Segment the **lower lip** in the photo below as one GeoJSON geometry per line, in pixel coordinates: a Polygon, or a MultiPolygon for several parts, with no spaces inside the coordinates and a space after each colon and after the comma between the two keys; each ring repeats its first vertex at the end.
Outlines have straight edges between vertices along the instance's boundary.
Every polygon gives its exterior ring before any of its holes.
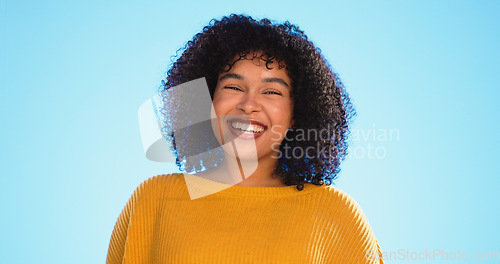
{"type": "Polygon", "coordinates": [[[254,139],[255,139],[261,136],[265,131],[265,130],[259,133],[246,133],[240,130],[238,130],[232,127],[231,124],[228,123],[229,131],[230,129],[231,133],[238,137],[238,138],[247,140],[254,139]]]}

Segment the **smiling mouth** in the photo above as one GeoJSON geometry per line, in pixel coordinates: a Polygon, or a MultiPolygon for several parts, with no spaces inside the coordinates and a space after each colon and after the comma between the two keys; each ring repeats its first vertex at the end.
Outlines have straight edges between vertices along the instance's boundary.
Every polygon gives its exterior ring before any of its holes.
{"type": "Polygon", "coordinates": [[[262,133],[266,130],[267,130],[267,126],[255,121],[239,119],[233,119],[227,121],[228,125],[235,130],[243,134],[256,135],[262,133]]]}

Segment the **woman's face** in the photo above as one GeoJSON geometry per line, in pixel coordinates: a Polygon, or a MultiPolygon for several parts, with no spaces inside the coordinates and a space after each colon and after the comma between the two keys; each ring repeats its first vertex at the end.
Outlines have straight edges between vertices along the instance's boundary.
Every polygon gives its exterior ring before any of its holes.
{"type": "Polygon", "coordinates": [[[284,67],[280,70],[276,61],[269,67],[273,69],[266,68],[265,62],[258,57],[253,60],[244,59],[236,62],[229,71],[221,73],[218,77],[218,82],[214,93],[213,104],[217,118],[220,133],[215,133],[221,144],[225,144],[234,141],[242,146],[247,145],[246,149],[237,148],[237,153],[233,154],[241,158],[257,156],[258,160],[278,157],[279,146],[285,136],[287,131],[293,125],[293,101],[291,95],[292,83],[284,67]],[[257,151],[256,155],[251,153],[257,151]]]}

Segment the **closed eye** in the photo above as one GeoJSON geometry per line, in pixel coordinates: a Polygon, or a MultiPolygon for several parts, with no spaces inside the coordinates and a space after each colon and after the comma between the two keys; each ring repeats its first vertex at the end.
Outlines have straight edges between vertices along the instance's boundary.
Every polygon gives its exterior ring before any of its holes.
{"type": "Polygon", "coordinates": [[[263,93],[265,94],[269,94],[282,95],[280,92],[274,91],[267,91],[263,93]]]}
{"type": "Polygon", "coordinates": [[[224,89],[228,89],[238,91],[242,91],[240,88],[236,87],[235,87],[228,86],[224,87],[224,89]]]}

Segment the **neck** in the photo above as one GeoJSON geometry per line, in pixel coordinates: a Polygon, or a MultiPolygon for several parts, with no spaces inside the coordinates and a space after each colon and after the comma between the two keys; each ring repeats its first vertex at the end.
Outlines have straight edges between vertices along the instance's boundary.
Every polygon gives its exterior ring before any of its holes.
{"type": "MultiPolygon", "coordinates": [[[[270,158],[272,159],[263,159],[259,160],[257,165],[255,169],[252,173],[244,173],[245,169],[239,171],[243,180],[235,185],[240,186],[263,187],[281,187],[286,186],[278,175],[274,174],[274,170],[278,164],[277,159],[270,158]]],[[[244,169],[245,165],[253,165],[251,164],[245,164],[246,162],[238,160],[244,169]]]]}
{"type": "Polygon", "coordinates": [[[283,184],[281,178],[273,173],[278,163],[277,159],[272,158],[268,159],[263,159],[256,161],[241,160],[238,158],[225,158],[221,164],[212,170],[197,174],[200,176],[212,180],[238,186],[261,187],[283,187],[288,185],[283,184]]]}

